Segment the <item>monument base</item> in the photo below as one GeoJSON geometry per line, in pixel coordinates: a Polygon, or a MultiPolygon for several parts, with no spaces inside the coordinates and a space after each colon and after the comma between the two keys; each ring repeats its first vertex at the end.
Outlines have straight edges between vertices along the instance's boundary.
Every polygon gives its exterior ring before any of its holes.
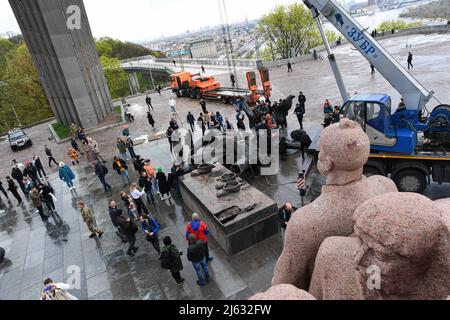
{"type": "Polygon", "coordinates": [[[192,211],[198,213],[202,220],[207,223],[210,234],[229,255],[233,255],[250,247],[278,233],[279,229],[277,219],[277,204],[271,199],[258,190],[247,184],[242,186],[240,192],[232,193],[219,198],[217,196],[216,184],[219,184],[218,178],[227,173],[232,173],[221,165],[217,164],[210,174],[194,176],[188,174],[180,178],[180,187],[184,202],[192,211]]]}

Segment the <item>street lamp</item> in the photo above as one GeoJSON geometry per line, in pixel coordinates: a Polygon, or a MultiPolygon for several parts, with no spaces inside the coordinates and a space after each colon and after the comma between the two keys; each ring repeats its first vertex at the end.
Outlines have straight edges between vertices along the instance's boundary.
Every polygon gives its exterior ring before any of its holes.
{"type": "Polygon", "coordinates": [[[178,52],[180,59],[180,63],[182,71],[186,70],[184,68],[183,58],[184,50],[182,49],[183,50],[179,50],[178,52]]]}

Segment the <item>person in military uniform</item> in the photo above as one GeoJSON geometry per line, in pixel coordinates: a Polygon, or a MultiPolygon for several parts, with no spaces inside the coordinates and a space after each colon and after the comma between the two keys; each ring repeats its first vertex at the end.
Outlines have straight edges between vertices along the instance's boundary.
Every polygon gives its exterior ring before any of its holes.
{"type": "Polygon", "coordinates": [[[98,230],[94,227],[94,220],[93,215],[90,209],[87,207],[83,201],[78,201],[78,206],[81,211],[81,213],[83,220],[86,224],[88,228],[91,233],[90,238],[93,238],[97,236],[100,238],[102,237],[103,233],[102,231],[98,230]]]}

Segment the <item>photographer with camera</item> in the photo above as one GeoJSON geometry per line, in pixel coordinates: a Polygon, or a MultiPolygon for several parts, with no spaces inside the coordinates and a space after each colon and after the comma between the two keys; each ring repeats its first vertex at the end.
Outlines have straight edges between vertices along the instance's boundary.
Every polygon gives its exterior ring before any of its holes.
{"type": "Polygon", "coordinates": [[[41,296],[40,300],[78,300],[76,297],[67,292],[67,291],[71,289],[71,286],[67,284],[63,283],[56,283],[50,278],[49,278],[44,281],[44,288],[41,292],[41,296]]]}
{"type": "Polygon", "coordinates": [[[297,210],[291,203],[287,202],[288,203],[285,203],[283,207],[281,207],[278,211],[278,218],[281,229],[282,237],[284,240],[285,233],[288,223],[291,218],[292,214],[297,210]]]}

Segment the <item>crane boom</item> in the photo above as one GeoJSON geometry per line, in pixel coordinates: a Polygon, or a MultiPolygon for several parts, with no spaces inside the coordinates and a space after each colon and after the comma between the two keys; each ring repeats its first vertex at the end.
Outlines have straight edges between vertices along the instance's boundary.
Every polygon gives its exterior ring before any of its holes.
{"type": "Polygon", "coordinates": [[[422,110],[433,95],[426,89],[393,57],[388,53],[384,47],[380,44],[344,9],[334,0],[303,0],[306,6],[310,8],[314,14],[314,9],[321,14],[340,31],[340,32],[383,76],[400,94],[403,97],[407,110],[422,110]]]}

